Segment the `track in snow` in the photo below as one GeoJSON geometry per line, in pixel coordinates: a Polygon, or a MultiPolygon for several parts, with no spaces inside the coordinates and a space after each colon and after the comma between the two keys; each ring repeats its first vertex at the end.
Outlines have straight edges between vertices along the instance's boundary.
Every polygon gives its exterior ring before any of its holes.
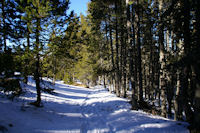
{"type": "Polygon", "coordinates": [[[98,89],[89,89],[67,85],[66,85],[61,82],[57,82],[54,88],[55,88],[56,95],[52,95],[44,93],[42,94],[42,98],[44,106],[43,108],[36,108],[27,104],[28,103],[34,101],[36,96],[35,85],[34,81],[30,77],[29,84],[24,86],[27,91],[27,93],[14,101],[14,102],[8,100],[4,97],[0,97],[0,124],[6,127],[10,133],[71,133],[69,132],[76,133],[113,133],[117,132],[122,133],[137,132],[150,132],[154,133],[158,132],[171,133],[178,133],[180,132],[185,133],[189,132],[186,128],[186,123],[181,122],[177,122],[160,117],[147,114],[141,111],[131,111],[130,108],[131,108],[126,99],[119,98],[112,94],[111,94],[99,86],[98,89]],[[8,125],[10,124],[14,125],[11,127],[8,125]]]}

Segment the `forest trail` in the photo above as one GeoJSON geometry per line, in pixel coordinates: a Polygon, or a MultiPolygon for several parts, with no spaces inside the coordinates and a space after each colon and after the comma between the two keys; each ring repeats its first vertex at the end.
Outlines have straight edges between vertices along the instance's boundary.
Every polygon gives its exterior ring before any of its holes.
{"type": "Polygon", "coordinates": [[[157,116],[145,113],[141,111],[136,111],[130,110],[131,107],[128,103],[126,99],[119,98],[114,95],[108,92],[100,86],[90,89],[68,85],[61,83],[63,82],[58,81],[54,87],[56,93],[53,95],[46,93],[42,93],[42,98],[44,107],[38,108],[31,106],[27,103],[34,101],[36,96],[35,85],[34,81],[30,79],[28,85],[22,84],[27,93],[13,101],[13,102],[2,96],[2,93],[0,96],[0,125],[6,127],[9,133],[77,133],[113,133],[117,132],[122,133],[132,133],[130,132],[141,133],[150,132],[154,133],[158,132],[169,133],[186,133],[190,132],[186,129],[187,124],[182,122],[177,122],[157,116]]]}

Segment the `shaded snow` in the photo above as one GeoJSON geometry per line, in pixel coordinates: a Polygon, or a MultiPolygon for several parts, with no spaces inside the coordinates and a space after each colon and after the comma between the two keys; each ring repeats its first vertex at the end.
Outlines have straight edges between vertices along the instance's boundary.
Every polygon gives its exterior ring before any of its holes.
{"type": "Polygon", "coordinates": [[[182,122],[177,122],[157,116],[150,115],[141,111],[136,111],[130,110],[131,106],[128,104],[126,99],[119,98],[100,87],[102,86],[96,86],[95,89],[88,89],[80,87],[72,86],[63,84],[63,82],[57,81],[54,88],[56,93],[55,95],[44,93],[43,92],[42,97],[44,108],[37,108],[28,104],[30,102],[35,101],[36,97],[35,85],[34,81],[30,77],[28,85],[22,85],[26,91],[26,94],[14,100],[13,102],[0,95],[0,125],[5,126],[10,133],[81,133],[116,133],[114,132],[123,133],[128,133],[132,132],[137,133],[154,133],[158,132],[165,133],[186,133],[190,132],[186,128],[187,124],[182,122]]]}

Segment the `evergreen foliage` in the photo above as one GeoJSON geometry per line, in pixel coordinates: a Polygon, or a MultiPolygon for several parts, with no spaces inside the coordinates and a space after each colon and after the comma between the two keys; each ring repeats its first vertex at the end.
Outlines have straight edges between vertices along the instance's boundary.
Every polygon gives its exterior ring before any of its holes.
{"type": "MultiPolygon", "coordinates": [[[[36,82],[37,96],[37,101],[31,104],[41,106],[41,77],[45,76],[53,79],[53,84],[57,79],[62,80],[69,84],[73,84],[80,80],[87,88],[96,84],[103,84],[110,92],[114,92],[117,96],[131,98],[132,109],[141,109],[161,115],[164,117],[172,117],[174,112],[174,120],[182,120],[185,118],[191,125],[191,129],[199,131],[198,123],[200,122],[200,84],[199,72],[200,64],[200,28],[200,4],[199,0],[121,0],[92,0],[88,5],[88,16],[78,15],[73,12],[67,14],[69,4],[69,0],[1,0],[0,5],[0,76],[3,77],[0,82],[13,76],[14,72],[19,71],[24,78],[26,84],[28,75],[33,75],[36,82]],[[8,46],[8,42],[14,45],[8,46]],[[128,91],[131,91],[131,95],[128,95],[128,91]]],[[[11,86],[15,86],[10,83],[11,86]]]]}

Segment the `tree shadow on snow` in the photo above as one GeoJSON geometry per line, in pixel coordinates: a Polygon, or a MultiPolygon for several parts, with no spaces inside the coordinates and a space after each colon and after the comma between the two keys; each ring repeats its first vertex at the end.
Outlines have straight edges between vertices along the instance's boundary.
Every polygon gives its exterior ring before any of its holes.
{"type": "MultiPolygon", "coordinates": [[[[142,112],[134,111],[130,111],[130,105],[125,101],[117,99],[107,101],[100,97],[88,97],[89,94],[94,94],[99,91],[86,89],[79,87],[75,87],[67,85],[57,84],[55,86],[56,95],[54,95],[43,93],[42,98],[44,104],[44,108],[36,108],[31,106],[25,107],[24,111],[22,111],[21,115],[29,116],[31,114],[30,118],[26,119],[26,123],[19,122],[19,125],[26,127],[23,132],[30,130],[32,128],[34,132],[62,132],[66,131],[71,132],[103,132],[107,133],[118,132],[155,132],[163,132],[161,131],[171,132],[176,131],[183,132],[186,130],[181,126],[177,125],[177,122],[167,120],[163,118],[159,117],[155,117],[142,112]],[[83,102],[85,99],[85,103],[83,102]],[[32,123],[31,125],[28,123],[32,123]]],[[[33,93],[36,88],[31,85],[25,86],[31,90],[26,90],[31,94],[26,97],[35,97],[37,92],[33,93]]],[[[29,102],[29,99],[24,99],[25,102],[29,102]]]]}

